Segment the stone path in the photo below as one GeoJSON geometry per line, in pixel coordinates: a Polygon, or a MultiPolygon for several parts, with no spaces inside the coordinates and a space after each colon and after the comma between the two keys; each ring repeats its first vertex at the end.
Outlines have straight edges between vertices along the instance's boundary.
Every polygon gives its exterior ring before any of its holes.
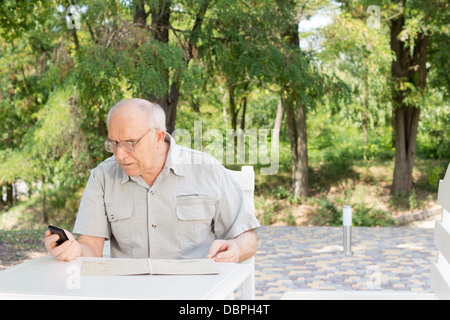
{"type": "Polygon", "coordinates": [[[256,266],[256,299],[279,299],[284,292],[301,289],[366,290],[401,290],[425,292],[430,290],[429,281],[431,262],[436,259],[437,252],[433,242],[433,228],[374,228],[354,227],[352,231],[352,256],[343,256],[342,233],[342,227],[271,227],[262,227],[258,230],[259,240],[259,248],[255,258],[256,266]]]}

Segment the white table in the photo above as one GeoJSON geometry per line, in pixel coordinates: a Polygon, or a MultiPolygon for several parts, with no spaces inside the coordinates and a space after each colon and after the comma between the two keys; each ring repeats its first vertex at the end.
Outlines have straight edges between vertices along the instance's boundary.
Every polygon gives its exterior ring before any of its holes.
{"type": "MultiPolygon", "coordinates": [[[[151,275],[117,276],[81,276],[80,273],[82,261],[89,258],[78,258],[71,262],[61,262],[49,256],[34,259],[0,272],[0,299],[148,299],[186,300],[215,299],[221,300],[229,298],[235,290],[241,286],[251,285],[251,270],[248,264],[218,263],[219,275],[151,275]]],[[[242,297],[247,300],[252,297],[242,297]]]]}

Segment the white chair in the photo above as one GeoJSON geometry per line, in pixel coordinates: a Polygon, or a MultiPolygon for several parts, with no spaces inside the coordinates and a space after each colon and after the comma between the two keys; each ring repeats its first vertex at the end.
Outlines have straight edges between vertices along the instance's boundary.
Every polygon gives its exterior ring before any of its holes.
{"type": "Polygon", "coordinates": [[[105,240],[103,250],[103,258],[109,258],[111,257],[111,253],[110,242],[109,240],[105,240]]]}
{"type": "Polygon", "coordinates": [[[303,290],[288,292],[281,297],[282,300],[428,300],[441,299],[450,300],[450,202],[450,165],[444,179],[440,181],[438,196],[438,203],[443,207],[442,217],[442,221],[436,221],[434,233],[434,243],[438,250],[438,257],[437,262],[433,262],[431,268],[431,279],[430,283],[432,291],[431,293],[420,293],[401,291],[390,292],[376,291],[357,291],[347,290],[343,291],[321,290],[303,290]]]}
{"type": "MultiPolygon", "coordinates": [[[[254,213],[254,201],[255,179],[255,174],[253,166],[242,166],[241,171],[227,170],[231,175],[235,181],[239,183],[246,196],[252,207],[254,213]]],[[[251,271],[251,275],[248,280],[243,283],[241,288],[242,294],[242,299],[246,300],[250,300],[255,299],[255,261],[253,257],[248,260],[243,262],[245,264],[249,264],[251,271]]]]}

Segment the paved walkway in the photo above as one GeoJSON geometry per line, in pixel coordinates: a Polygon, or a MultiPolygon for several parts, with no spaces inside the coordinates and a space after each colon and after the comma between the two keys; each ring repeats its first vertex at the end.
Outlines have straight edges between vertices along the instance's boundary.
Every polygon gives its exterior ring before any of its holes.
{"type": "Polygon", "coordinates": [[[425,228],[375,228],[353,227],[352,246],[353,256],[343,256],[342,233],[342,227],[271,227],[262,227],[258,230],[259,240],[259,248],[255,258],[256,264],[256,299],[279,299],[284,292],[301,289],[370,290],[402,290],[423,292],[430,291],[429,282],[431,262],[436,259],[437,251],[433,243],[433,229],[425,228]]]}

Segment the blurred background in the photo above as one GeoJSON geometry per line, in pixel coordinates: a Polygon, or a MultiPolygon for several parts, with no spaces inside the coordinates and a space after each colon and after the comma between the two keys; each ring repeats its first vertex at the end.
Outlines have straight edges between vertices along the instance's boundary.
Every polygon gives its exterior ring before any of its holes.
{"type": "MultiPolygon", "coordinates": [[[[449,5],[447,1],[432,0],[374,1],[278,0],[138,0],[33,1],[5,0],[0,2],[0,227],[0,240],[12,243],[26,237],[40,239],[47,223],[52,223],[71,230],[84,187],[91,170],[108,156],[102,145],[107,135],[105,120],[110,107],[123,98],[139,97],[159,103],[166,111],[168,132],[184,128],[193,134],[194,122],[201,121],[203,129],[234,130],[265,129],[279,132],[279,171],[272,175],[260,175],[261,162],[255,163],[256,177],[255,204],[258,218],[263,225],[341,225],[341,206],[351,203],[354,213],[353,224],[359,226],[395,226],[398,217],[435,208],[438,183],[444,175],[450,160],[449,51],[450,46],[449,5]]],[[[225,166],[237,169],[241,163],[225,166]]]]}

